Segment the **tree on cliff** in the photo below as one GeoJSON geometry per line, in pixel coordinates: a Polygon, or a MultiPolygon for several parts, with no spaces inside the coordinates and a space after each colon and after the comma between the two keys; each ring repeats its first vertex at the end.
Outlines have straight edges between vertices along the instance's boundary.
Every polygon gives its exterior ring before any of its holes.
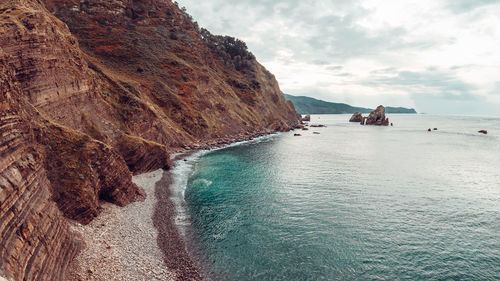
{"type": "Polygon", "coordinates": [[[203,40],[208,43],[209,47],[218,54],[227,65],[231,65],[237,70],[241,71],[246,69],[252,64],[255,59],[255,57],[252,53],[248,51],[248,48],[245,42],[239,39],[233,37],[227,36],[213,35],[207,29],[202,28],[201,33],[203,40]]]}

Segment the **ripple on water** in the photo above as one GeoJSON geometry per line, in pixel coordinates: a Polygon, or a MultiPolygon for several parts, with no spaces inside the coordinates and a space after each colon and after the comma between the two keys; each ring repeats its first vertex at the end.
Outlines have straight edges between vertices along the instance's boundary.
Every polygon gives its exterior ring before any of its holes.
{"type": "Polygon", "coordinates": [[[290,134],[282,134],[261,142],[232,147],[203,155],[189,162],[188,177],[179,185],[185,194],[178,202],[185,207],[188,232],[187,237],[192,242],[191,249],[211,274],[208,279],[221,280],[500,280],[500,174],[500,152],[498,142],[500,119],[399,115],[390,117],[397,126],[393,128],[363,127],[344,123],[346,116],[321,116],[321,135],[304,132],[300,139],[290,134]],[[477,128],[491,128],[488,136],[476,135],[477,128]],[[427,133],[426,127],[440,127],[438,132],[427,133]]]}

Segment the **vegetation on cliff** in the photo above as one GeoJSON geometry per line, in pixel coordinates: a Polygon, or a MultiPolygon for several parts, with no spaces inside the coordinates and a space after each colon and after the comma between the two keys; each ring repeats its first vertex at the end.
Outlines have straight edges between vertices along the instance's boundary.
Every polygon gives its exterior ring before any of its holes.
{"type": "MultiPolygon", "coordinates": [[[[342,103],[338,103],[328,102],[308,97],[302,96],[285,95],[288,100],[292,101],[296,109],[299,114],[352,114],[356,112],[366,113],[370,113],[373,109],[358,107],[354,107],[347,104],[342,103]]],[[[386,112],[394,114],[399,113],[413,114],[417,113],[414,109],[410,109],[401,107],[386,107],[386,112]]]]}
{"type": "Polygon", "coordinates": [[[0,162],[0,271],[13,280],[64,280],[68,263],[81,246],[69,231],[68,218],[86,224],[100,213],[102,201],[125,205],[144,196],[141,191],[130,179],[133,174],[169,167],[169,153],[187,146],[200,147],[214,143],[250,137],[256,134],[289,129],[297,125],[298,121],[293,105],[285,99],[273,75],[258,63],[242,41],[229,37],[215,36],[200,28],[187,13],[170,1],[156,0],[135,1],[5,0],[0,3],[0,162]]]}

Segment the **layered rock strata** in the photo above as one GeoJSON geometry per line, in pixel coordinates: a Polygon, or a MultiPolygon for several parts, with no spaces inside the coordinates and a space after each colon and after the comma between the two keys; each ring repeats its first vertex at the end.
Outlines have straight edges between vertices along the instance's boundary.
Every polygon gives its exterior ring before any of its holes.
{"type": "Polygon", "coordinates": [[[79,249],[79,244],[69,232],[67,222],[60,213],[57,204],[53,201],[47,172],[44,166],[45,158],[38,148],[32,124],[25,119],[27,113],[23,107],[20,95],[2,58],[0,57],[0,195],[0,269],[6,277],[16,280],[63,280],[66,268],[79,249]]]}
{"type": "Polygon", "coordinates": [[[143,193],[131,180],[132,175],[170,166],[169,153],[187,146],[200,147],[277,131],[286,131],[298,125],[297,115],[291,103],[286,101],[273,75],[257,62],[244,43],[231,37],[216,36],[199,27],[189,16],[169,0],[132,1],[110,0],[5,0],[0,3],[0,140],[0,273],[14,280],[64,280],[67,267],[82,245],[68,227],[68,220],[75,220],[85,225],[100,214],[102,202],[107,201],[122,206],[145,197],[143,193]]]}

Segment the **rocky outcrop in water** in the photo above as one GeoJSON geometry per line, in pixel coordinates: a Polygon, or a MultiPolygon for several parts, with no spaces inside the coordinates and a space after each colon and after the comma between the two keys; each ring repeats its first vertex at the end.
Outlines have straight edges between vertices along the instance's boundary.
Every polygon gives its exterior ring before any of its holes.
{"type": "Polygon", "coordinates": [[[280,130],[285,131],[298,125],[297,115],[291,103],[286,101],[273,75],[257,62],[244,43],[233,38],[213,35],[197,26],[188,15],[170,1],[157,0],[139,1],[5,0],[0,3],[0,140],[0,272],[14,280],[65,280],[67,266],[82,245],[68,227],[69,218],[85,225],[100,213],[102,201],[106,201],[122,206],[143,198],[143,193],[131,180],[132,175],[170,166],[168,153],[182,149],[185,145],[201,147],[213,143],[280,130]]]}
{"type": "Polygon", "coordinates": [[[380,105],[373,111],[370,114],[366,120],[365,125],[369,125],[388,126],[389,124],[389,120],[390,119],[386,118],[385,111],[385,107],[381,105],[380,105]]]}
{"type": "Polygon", "coordinates": [[[363,121],[363,117],[361,112],[355,112],[350,119],[349,122],[357,122],[359,123],[363,121]]]}

